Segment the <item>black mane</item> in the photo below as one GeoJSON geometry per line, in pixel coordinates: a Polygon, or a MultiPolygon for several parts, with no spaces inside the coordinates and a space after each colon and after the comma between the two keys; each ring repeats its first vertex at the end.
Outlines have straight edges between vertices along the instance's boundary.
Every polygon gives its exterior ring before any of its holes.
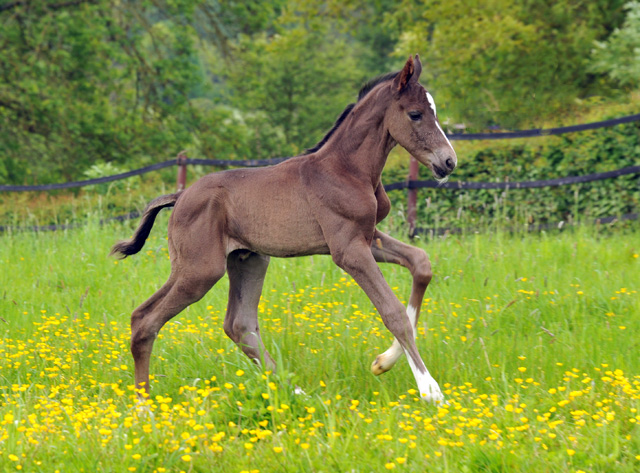
{"type": "Polygon", "coordinates": [[[383,82],[385,82],[396,78],[400,71],[384,74],[377,77],[364,84],[360,90],[358,96],[358,101],[362,100],[373,88],[383,82]]]}
{"type": "MultiPolygon", "coordinates": [[[[323,147],[329,139],[346,118],[356,105],[357,102],[348,105],[341,114],[327,134],[313,147],[306,150],[303,154],[306,155],[316,152],[323,147]]],[[[394,79],[400,72],[394,72],[381,75],[364,84],[360,90],[358,96],[358,102],[362,100],[373,88],[381,83],[394,79]]]]}

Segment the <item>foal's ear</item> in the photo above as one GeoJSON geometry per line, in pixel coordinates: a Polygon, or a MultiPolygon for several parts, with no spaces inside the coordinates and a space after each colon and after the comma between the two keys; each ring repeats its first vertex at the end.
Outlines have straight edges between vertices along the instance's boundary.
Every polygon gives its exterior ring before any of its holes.
{"type": "Polygon", "coordinates": [[[422,71],[422,65],[418,54],[416,54],[414,60],[414,73],[412,77],[413,80],[418,81],[422,71]]]}
{"type": "Polygon", "coordinates": [[[414,58],[410,56],[401,71],[394,80],[394,87],[396,92],[400,93],[412,82],[417,82],[418,79],[422,70],[422,66],[418,54],[414,58]]]}

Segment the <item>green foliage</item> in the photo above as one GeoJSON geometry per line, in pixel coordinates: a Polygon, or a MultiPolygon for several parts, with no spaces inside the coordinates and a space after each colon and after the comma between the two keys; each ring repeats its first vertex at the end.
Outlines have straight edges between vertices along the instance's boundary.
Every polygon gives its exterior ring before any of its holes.
{"type": "MultiPolygon", "coordinates": [[[[138,185],[140,180],[140,176],[134,176],[130,178],[105,183],[86,186],[83,188],[89,192],[95,192],[102,195],[106,195],[112,192],[120,193],[124,192],[129,193],[138,189],[138,185]]],[[[106,163],[96,163],[90,166],[84,173],[85,180],[94,179],[116,175],[127,171],[114,165],[110,162],[106,163]]]]}
{"type": "MultiPolygon", "coordinates": [[[[133,7],[120,3],[105,10],[106,2],[71,3],[54,8],[38,2],[36,7],[19,1],[13,10],[3,13],[3,59],[0,63],[0,123],[10,131],[0,142],[0,161],[4,161],[4,176],[12,182],[36,182],[76,178],[96,160],[122,163],[134,157],[139,163],[163,150],[174,149],[189,142],[190,136],[182,121],[190,111],[186,93],[196,82],[196,59],[190,27],[177,19],[169,21],[158,8],[149,5],[133,7]]],[[[185,6],[188,2],[165,4],[167,15],[185,6]]]]}
{"type": "Polygon", "coordinates": [[[625,5],[627,15],[623,26],[612,33],[606,41],[595,42],[596,46],[593,56],[592,70],[596,72],[607,73],[609,77],[623,85],[634,87],[640,86],[640,1],[631,1],[625,5]]]}
{"type": "Polygon", "coordinates": [[[264,157],[297,154],[318,142],[345,106],[355,100],[358,88],[367,76],[359,65],[356,50],[348,47],[346,38],[334,31],[322,17],[312,16],[302,24],[296,20],[298,11],[286,11],[276,25],[276,33],[241,37],[236,45],[235,58],[226,71],[226,79],[232,95],[231,100],[241,109],[261,112],[260,120],[251,120],[259,138],[269,134],[263,131],[278,123],[284,141],[270,143],[261,141],[252,143],[256,150],[249,156],[264,157]],[[271,149],[270,144],[277,146],[271,149]]]}
{"type": "Polygon", "coordinates": [[[365,80],[398,68],[408,53],[421,53],[425,67],[423,82],[436,96],[443,123],[465,123],[468,128],[484,129],[488,126],[521,127],[546,121],[558,126],[584,103],[625,101],[637,86],[638,2],[567,0],[544,2],[498,0],[480,5],[456,0],[372,0],[278,0],[274,2],[202,0],[157,0],[134,3],[85,0],[69,2],[52,0],[36,2],[5,2],[0,8],[0,180],[4,183],[45,183],[80,179],[93,163],[111,163],[125,170],[168,159],[184,148],[193,157],[232,159],[264,158],[296,154],[318,142],[365,80]]]}
{"type": "MultiPolygon", "coordinates": [[[[513,227],[561,222],[592,221],[597,218],[621,215],[636,212],[640,206],[640,175],[636,174],[605,180],[567,186],[538,188],[534,189],[484,190],[418,189],[418,226],[427,228],[450,227],[481,228],[490,225],[513,227]]],[[[615,127],[532,140],[523,140],[495,143],[490,146],[478,146],[460,151],[458,167],[451,178],[455,181],[493,182],[498,181],[532,181],[584,175],[613,170],[638,164],[637,157],[640,153],[640,123],[636,122],[615,127]]],[[[385,172],[384,183],[406,180],[407,167],[396,167],[385,172]]],[[[404,216],[405,209],[397,190],[390,197],[396,205],[395,220],[398,211],[404,216]]],[[[420,179],[431,179],[429,170],[420,166],[420,179]]]]}
{"type": "MultiPolygon", "coordinates": [[[[493,2],[470,3],[462,0],[443,2],[436,0],[421,0],[412,13],[418,16],[413,24],[406,29],[397,47],[398,54],[404,55],[419,51],[424,53],[426,65],[424,83],[435,91],[447,114],[476,128],[497,125],[506,128],[532,124],[572,105],[576,98],[603,91],[594,77],[587,72],[588,59],[594,40],[605,38],[609,29],[621,21],[620,8],[622,1],[581,2],[570,0],[559,2],[539,2],[498,0],[493,2]]],[[[397,15],[405,15],[404,9],[398,9],[397,15]]]]}

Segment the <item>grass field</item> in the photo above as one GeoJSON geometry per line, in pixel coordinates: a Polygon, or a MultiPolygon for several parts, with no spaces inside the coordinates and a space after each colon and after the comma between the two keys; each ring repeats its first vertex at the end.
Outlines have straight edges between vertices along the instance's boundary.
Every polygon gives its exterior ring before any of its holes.
{"type": "MultiPolygon", "coordinates": [[[[112,243],[131,234],[131,225],[90,226],[56,233],[0,235],[0,472],[63,472],[377,472],[390,470],[413,472],[635,472],[640,470],[640,229],[589,229],[537,235],[476,234],[441,237],[419,242],[431,256],[435,273],[419,322],[418,346],[425,362],[445,392],[449,405],[436,406],[419,401],[408,364],[402,359],[393,370],[377,378],[370,373],[370,364],[392,341],[374,308],[356,284],[325,256],[272,261],[260,307],[263,338],[279,367],[278,373],[264,373],[252,364],[222,332],[227,290],[226,279],[165,327],[156,342],[152,364],[152,395],[146,406],[138,405],[133,388],[133,368],[128,346],[130,312],[167,279],[166,215],[161,218],[141,254],[119,262],[106,256],[112,243]],[[306,393],[294,394],[297,385],[306,393]]],[[[383,266],[384,275],[402,300],[408,297],[411,276],[401,267],[383,266]]]]}

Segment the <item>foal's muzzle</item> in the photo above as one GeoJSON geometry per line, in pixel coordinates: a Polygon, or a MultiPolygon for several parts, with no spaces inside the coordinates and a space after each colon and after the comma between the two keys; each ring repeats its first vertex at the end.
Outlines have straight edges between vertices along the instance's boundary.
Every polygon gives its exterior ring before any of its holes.
{"type": "Polygon", "coordinates": [[[432,172],[437,179],[443,179],[449,176],[455,168],[457,164],[457,155],[450,149],[445,149],[434,152],[431,161],[432,172]]]}

